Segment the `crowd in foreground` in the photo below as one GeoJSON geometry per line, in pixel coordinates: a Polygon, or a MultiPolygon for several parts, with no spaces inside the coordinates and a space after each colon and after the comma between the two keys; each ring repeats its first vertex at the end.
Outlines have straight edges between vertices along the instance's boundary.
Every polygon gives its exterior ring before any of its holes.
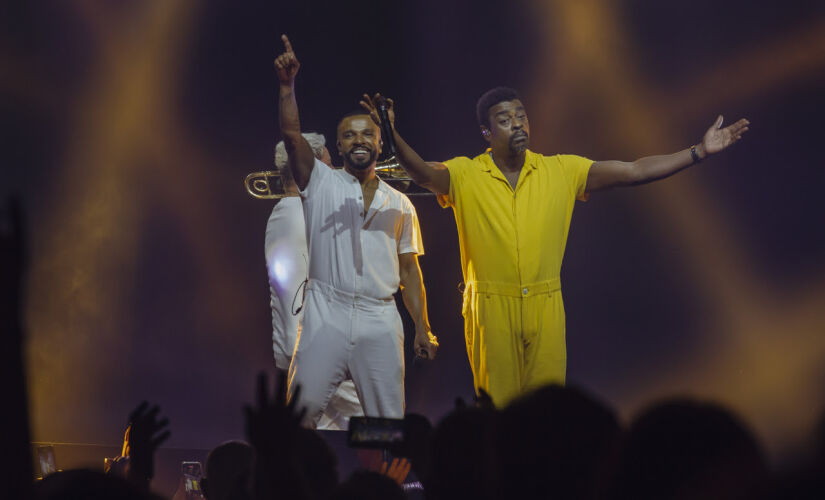
{"type": "MultiPolygon", "coordinates": [[[[810,454],[783,471],[771,471],[755,436],[732,412],[714,403],[685,399],[671,399],[655,403],[624,427],[613,410],[581,390],[572,387],[546,386],[519,398],[503,408],[496,408],[484,392],[471,405],[458,401],[454,410],[434,426],[422,415],[409,414],[405,418],[405,439],[388,451],[403,461],[360,470],[339,483],[335,453],[318,433],[300,426],[303,413],[299,389],[287,404],[284,373],[271,392],[265,375],[259,376],[256,403],[245,408],[246,442],[225,442],[209,452],[202,491],[208,500],[250,500],[403,499],[409,496],[401,486],[410,470],[421,482],[425,499],[521,499],[544,498],[575,499],[787,499],[825,498],[825,418],[810,439],[810,454]]],[[[0,499],[162,499],[152,491],[155,452],[170,435],[170,425],[157,408],[142,403],[129,417],[128,467],[115,467],[107,473],[93,470],[67,470],[33,481],[23,357],[24,331],[21,319],[23,278],[26,266],[24,225],[18,203],[9,205],[10,217],[0,225],[0,329],[4,336],[4,348],[0,350],[4,407],[0,414],[0,449],[5,459],[0,471],[0,499]]],[[[184,500],[185,492],[179,491],[173,500],[184,500]]]]}
{"type": "MultiPolygon", "coordinates": [[[[412,413],[405,417],[405,439],[387,451],[402,461],[361,469],[339,484],[336,455],[319,433],[302,427],[299,399],[287,404],[283,372],[274,392],[267,390],[267,376],[259,376],[257,402],[245,408],[247,442],[231,441],[219,445],[208,454],[201,491],[208,500],[341,499],[408,499],[402,484],[410,471],[424,486],[414,494],[431,499],[522,499],[545,498],[580,499],[738,499],[822,498],[825,491],[825,425],[819,427],[809,458],[781,474],[770,470],[755,436],[732,412],[716,404],[684,398],[665,399],[647,408],[626,427],[619,422],[613,410],[585,392],[574,387],[546,386],[519,398],[504,409],[496,409],[484,393],[471,405],[458,400],[454,410],[433,427],[426,417],[412,413]]],[[[54,473],[36,484],[33,497],[45,499],[94,498],[162,499],[151,491],[154,451],[169,436],[168,422],[160,417],[158,408],[143,404],[130,416],[129,465],[114,472],[79,470],[54,473]]],[[[186,493],[180,489],[172,500],[186,500],[186,493]]]]}

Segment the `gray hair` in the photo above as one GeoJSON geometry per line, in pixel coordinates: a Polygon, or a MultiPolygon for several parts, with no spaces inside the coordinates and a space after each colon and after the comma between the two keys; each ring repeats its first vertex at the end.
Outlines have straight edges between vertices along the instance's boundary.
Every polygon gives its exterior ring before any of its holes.
{"type": "MultiPolygon", "coordinates": [[[[323,135],[309,132],[311,133],[303,133],[302,135],[309,144],[315,157],[319,159],[323,156],[323,152],[325,144],[325,139],[323,135]]],[[[286,166],[288,157],[286,151],[284,141],[276,143],[274,161],[276,168],[282,169],[286,166]]]]}

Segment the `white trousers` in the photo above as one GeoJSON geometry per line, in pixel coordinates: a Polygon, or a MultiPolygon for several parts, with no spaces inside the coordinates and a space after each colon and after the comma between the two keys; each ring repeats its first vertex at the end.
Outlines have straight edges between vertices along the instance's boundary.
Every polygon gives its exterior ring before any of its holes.
{"type": "Polygon", "coordinates": [[[307,407],[305,426],[315,427],[329,401],[341,382],[348,378],[352,379],[366,416],[404,418],[404,382],[403,327],[394,299],[382,300],[355,295],[334,288],[323,282],[310,280],[307,290],[302,327],[290,366],[288,396],[291,401],[296,385],[301,387],[299,406],[307,407]]]}
{"type": "Polygon", "coordinates": [[[328,403],[316,425],[316,429],[321,430],[327,430],[344,431],[348,430],[350,418],[354,416],[364,416],[364,412],[357,394],[355,386],[352,380],[346,380],[340,384],[328,403]]]}

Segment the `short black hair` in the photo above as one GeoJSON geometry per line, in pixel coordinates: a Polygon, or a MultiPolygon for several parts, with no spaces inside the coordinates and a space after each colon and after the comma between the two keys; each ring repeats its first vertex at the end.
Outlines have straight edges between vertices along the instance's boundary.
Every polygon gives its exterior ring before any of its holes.
{"type": "MultiPolygon", "coordinates": [[[[354,116],[358,116],[363,115],[369,117],[369,112],[363,109],[359,110],[354,110],[347,113],[342,116],[339,120],[336,126],[336,135],[338,128],[345,119],[354,116]]],[[[374,123],[371,118],[369,122],[374,123]]]]}
{"type": "Polygon", "coordinates": [[[511,88],[505,87],[496,87],[484,93],[477,101],[476,110],[477,119],[480,126],[490,127],[489,112],[490,108],[501,102],[516,100],[521,100],[517,91],[511,88]]]}

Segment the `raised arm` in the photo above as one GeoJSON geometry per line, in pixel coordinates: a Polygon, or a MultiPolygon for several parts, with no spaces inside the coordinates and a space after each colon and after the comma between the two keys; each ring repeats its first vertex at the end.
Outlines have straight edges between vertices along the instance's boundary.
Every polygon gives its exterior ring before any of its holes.
{"type": "Polygon", "coordinates": [[[749,121],[745,119],[741,119],[735,123],[725,128],[721,128],[723,119],[721,114],[708,130],[699,144],[672,154],[644,157],[633,162],[611,161],[598,161],[593,163],[588,174],[586,191],[596,191],[618,186],[628,186],[644,184],[668,177],[687,167],[692,165],[712,154],[719,152],[738,141],[748,129],[749,121]]]}
{"type": "MultiPolygon", "coordinates": [[[[395,116],[393,103],[392,99],[386,99],[388,110],[388,116],[390,120],[393,132],[393,136],[397,151],[396,158],[415,183],[437,194],[449,194],[450,176],[445,165],[435,162],[426,162],[407,144],[394,127],[395,116]]],[[[375,122],[380,125],[380,119],[376,107],[376,100],[381,97],[378,93],[373,99],[364,93],[364,99],[359,103],[367,111],[375,122]]]]}
{"type": "Polygon", "coordinates": [[[274,62],[279,81],[279,97],[278,101],[279,123],[288,157],[288,165],[292,172],[294,180],[300,189],[304,189],[308,183],[314,163],[313,151],[301,134],[300,122],[297,103],[294,90],[294,83],[300,64],[286,35],[281,35],[286,51],[276,58],[274,62]]]}
{"type": "Polygon", "coordinates": [[[428,319],[426,303],[426,295],[417,254],[413,253],[404,253],[399,255],[399,266],[400,282],[403,301],[415,324],[415,332],[414,348],[416,355],[426,359],[434,359],[438,346],[437,338],[432,334],[428,319]]]}

